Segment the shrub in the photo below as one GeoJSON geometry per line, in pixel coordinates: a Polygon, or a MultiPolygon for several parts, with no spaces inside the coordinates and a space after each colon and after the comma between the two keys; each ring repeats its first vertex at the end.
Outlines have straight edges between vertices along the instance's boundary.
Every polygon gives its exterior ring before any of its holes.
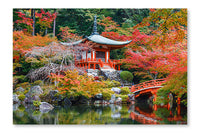
{"type": "Polygon", "coordinates": [[[59,81],[59,83],[57,85],[57,90],[58,90],[60,94],[65,95],[66,93],[66,95],[74,97],[79,96],[83,96],[89,98],[94,96],[99,93],[100,93],[100,88],[104,87],[105,86],[104,83],[99,82],[95,82],[93,77],[86,74],[80,75],[79,75],[77,70],[71,71],[69,70],[64,72],[66,74],[64,75],[57,75],[52,73],[50,78],[52,78],[54,82],[55,81],[59,81]]]}
{"type": "Polygon", "coordinates": [[[105,100],[110,100],[113,93],[114,95],[114,92],[109,89],[103,89],[102,93],[104,101],[105,100]]]}
{"type": "Polygon", "coordinates": [[[37,81],[34,81],[33,85],[43,85],[43,81],[39,80],[35,80],[37,81]]]}
{"type": "Polygon", "coordinates": [[[29,82],[25,82],[23,83],[17,84],[16,87],[21,87],[25,89],[28,88],[32,87],[31,86],[29,82]]]}
{"type": "Polygon", "coordinates": [[[15,90],[15,93],[18,95],[24,94],[23,88],[22,90],[21,87],[17,87],[15,90]]]}
{"type": "Polygon", "coordinates": [[[25,97],[24,93],[23,95],[22,93],[19,97],[18,95],[19,100],[24,101],[25,97]]]}
{"type": "Polygon", "coordinates": [[[126,81],[131,82],[133,79],[133,74],[131,72],[127,71],[122,71],[120,74],[121,79],[125,80],[126,81]]]}
{"type": "Polygon", "coordinates": [[[112,83],[110,80],[103,81],[104,85],[105,83],[104,88],[112,88],[113,84],[112,83]]]}
{"type": "Polygon", "coordinates": [[[41,104],[41,102],[39,101],[33,101],[33,105],[36,107],[39,107],[41,104]]]}
{"type": "Polygon", "coordinates": [[[28,93],[30,89],[31,88],[26,88],[24,92],[24,94],[28,93]]]}
{"type": "Polygon", "coordinates": [[[107,80],[102,82],[105,84],[105,88],[119,87],[121,85],[120,82],[114,80],[110,81],[111,80],[107,80]]]}
{"type": "Polygon", "coordinates": [[[26,81],[25,77],[27,76],[23,75],[20,75],[18,76],[14,76],[13,78],[15,81],[16,79],[18,83],[22,83],[26,81]]]}
{"type": "Polygon", "coordinates": [[[117,87],[121,86],[121,83],[118,81],[113,80],[112,79],[113,87],[117,87]]]}
{"type": "Polygon", "coordinates": [[[121,89],[121,93],[122,95],[126,95],[130,93],[129,87],[121,87],[123,88],[119,88],[121,89]]]}
{"type": "Polygon", "coordinates": [[[19,111],[23,112],[26,108],[25,109],[24,105],[20,104],[18,108],[19,111]]]}
{"type": "Polygon", "coordinates": [[[128,95],[123,95],[119,94],[118,96],[117,94],[117,97],[121,97],[122,98],[122,102],[125,103],[126,103],[128,99],[128,95]]]}

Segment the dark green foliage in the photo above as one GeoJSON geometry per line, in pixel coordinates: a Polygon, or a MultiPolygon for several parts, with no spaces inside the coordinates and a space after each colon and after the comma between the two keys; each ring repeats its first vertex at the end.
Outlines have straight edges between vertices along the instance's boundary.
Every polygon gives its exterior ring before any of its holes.
{"type": "Polygon", "coordinates": [[[167,90],[162,88],[158,90],[157,93],[157,97],[155,102],[153,103],[155,104],[159,104],[157,105],[162,104],[167,104],[169,101],[168,94],[169,96],[170,90],[167,90]]]}
{"type": "Polygon", "coordinates": [[[166,118],[170,116],[170,111],[167,110],[167,108],[158,108],[157,111],[155,111],[156,116],[160,118],[166,118]]]}
{"type": "Polygon", "coordinates": [[[113,59],[124,59],[125,57],[124,52],[125,54],[125,50],[128,49],[124,47],[124,48],[113,50],[110,51],[110,58],[113,59]]]}
{"type": "Polygon", "coordinates": [[[133,74],[131,72],[127,71],[123,71],[120,73],[120,77],[124,80],[130,82],[132,82],[133,78],[133,74]]]}
{"type": "MultiPolygon", "coordinates": [[[[105,17],[111,17],[118,24],[124,28],[127,28],[132,27],[141,22],[142,22],[143,18],[147,17],[149,14],[149,9],[121,9],[118,8],[114,9],[102,9],[98,8],[92,9],[83,8],[69,9],[53,9],[54,8],[48,9],[47,8],[43,10],[46,12],[54,13],[55,11],[56,10],[57,14],[56,23],[56,35],[59,39],[59,32],[60,27],[64,27],[67,26],[71,29],[75,30],[75,33],[79,35],[80,36],[88,36],[91,34],[93,27],[93,23],[94,15],[97,15],[97,22],[98,22],[105,17]]],[[[26,13],[26,16],[31,18],[31,14],[26,12],[31,9],[21,9],[17,8],[19,9],[13,9],[13,22],[14,22],[19,19],[18,14],[15,12],[19,12],[26,13]]],[[[35,25],[35,34],[40,33],[40,26],[37,22],[35,25]]],[[[13,28],[15,30],[21,30],[25,27],[19,27],[15,22],[13,28]]],[[[100,33],[104,31],[104,27],[100,25],[98,25],[98,32],[100,33]]],[[[53,32],[53,23],[52,23],[50,28],[46,29],[48,30],[48,34],[53,32]]],[[[36,9],[37,8],[34,9],[36,13],[40,13],[42,9],[36,9]]],[[[38,20],[38,18],[35,18],[36,23],[38,20]]]]}
{"type": "Polygon", "coordinates": [[[21,83],[28,81],[27,80],[25,75],[18,75],[20,76],[15,76],[14,75],[13,80],[16,80],[18,84],[21,83]]]}
{"type": "Polygon", "coordinates": [[[34,62],[27,62],[25,59],[25,57],[22,57],[20,62],[19,63],[21,66],[14,69],[17,71],[16,75],[24,75],[28,74],[29,71],[32,70],[39,68],[44,66],[44,63],[40,62],[42,61],[36,62],[32,63],[34,62]]]}

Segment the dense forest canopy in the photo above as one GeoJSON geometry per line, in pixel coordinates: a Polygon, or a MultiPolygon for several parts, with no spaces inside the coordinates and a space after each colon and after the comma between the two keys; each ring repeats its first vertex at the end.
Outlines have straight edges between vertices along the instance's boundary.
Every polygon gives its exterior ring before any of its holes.
{"type": "MultiPolygon", "coordinates": [[[[94,15],[97,15],[97,21],[100,22],[103,18],[107,17],[111,17],[113,21],[114,21],[121,26],[121,27],[126,28],[132,27],[141,22],[142,22],[143,18],[147,17],[149,14],[149,9],[43,9],[45,13],[46,12],[52,13],[56,12],[57,14],[56,25],[56,36],[57,34],[58,36],[60,27],[64,27],[67,26],[75,32],[80,36],[88,36],[91,34],[93,23],[94,15]]],[[[18,12],[26,13],[24,14],[29,18],[31,18],[31,9],[13,9],[13,22],[14,22],[19,19],[20,19],[17,13],[18,12]]],[[[98,25],[98,31],[99,33],[103,32],[105,27],[100,25],[98,25]]],[[[40,29],[39,24],[36,24],[36,33],[38,33],[40,29]]],[[[15,24],[13,29],[17,30],[24,27],[20,27],[15,24]]],[[[41,13],[41,9],[35,9],[36,14],[37,13],[41,13]]],[[[52,28],[48,28],[48,33],[53,33],[52,28]]],[[[54,26],[52,22],[51,27],[54,26]]]]}

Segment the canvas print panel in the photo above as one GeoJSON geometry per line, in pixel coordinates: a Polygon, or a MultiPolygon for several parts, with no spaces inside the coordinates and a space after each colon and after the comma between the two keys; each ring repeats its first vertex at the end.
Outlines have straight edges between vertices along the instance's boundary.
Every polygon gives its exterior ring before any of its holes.
{"type": "Polygon", "coordinates": [[[187,9],[105,9],[83,9],[13,9],[13,124],[121,124],[178,124],[183,125],[187,124],[187,9]]]}

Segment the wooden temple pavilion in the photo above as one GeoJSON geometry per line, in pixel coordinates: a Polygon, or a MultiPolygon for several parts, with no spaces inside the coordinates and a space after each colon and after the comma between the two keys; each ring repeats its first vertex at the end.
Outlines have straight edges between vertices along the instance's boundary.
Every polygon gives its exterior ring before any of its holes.
{"type": "Polygon", "coordinates": [[[92,34],[84,39],[75,42],[69,43],[61,43],[64,45],[77,45],[80,43],[85,43],[89,40],[92,44],[92,51],[88,50],[87,51],[83,51],[81,56],[76,56],[75,59],[75,65],[80,67],[84,67],[87,69],[102,69],[100,70],[107,69],[111,69],[120,70],[120,65],[122,64],[118,61],[120,60],[111,60],[110,57],[110,51],[115,49],[119,49],[124,47],[132,41],[117,41],[106,38],[100,35],[99,34],[97,31],[97,26],[96,15],[94,18],[94,23],[93,30],[92,34]]]}

